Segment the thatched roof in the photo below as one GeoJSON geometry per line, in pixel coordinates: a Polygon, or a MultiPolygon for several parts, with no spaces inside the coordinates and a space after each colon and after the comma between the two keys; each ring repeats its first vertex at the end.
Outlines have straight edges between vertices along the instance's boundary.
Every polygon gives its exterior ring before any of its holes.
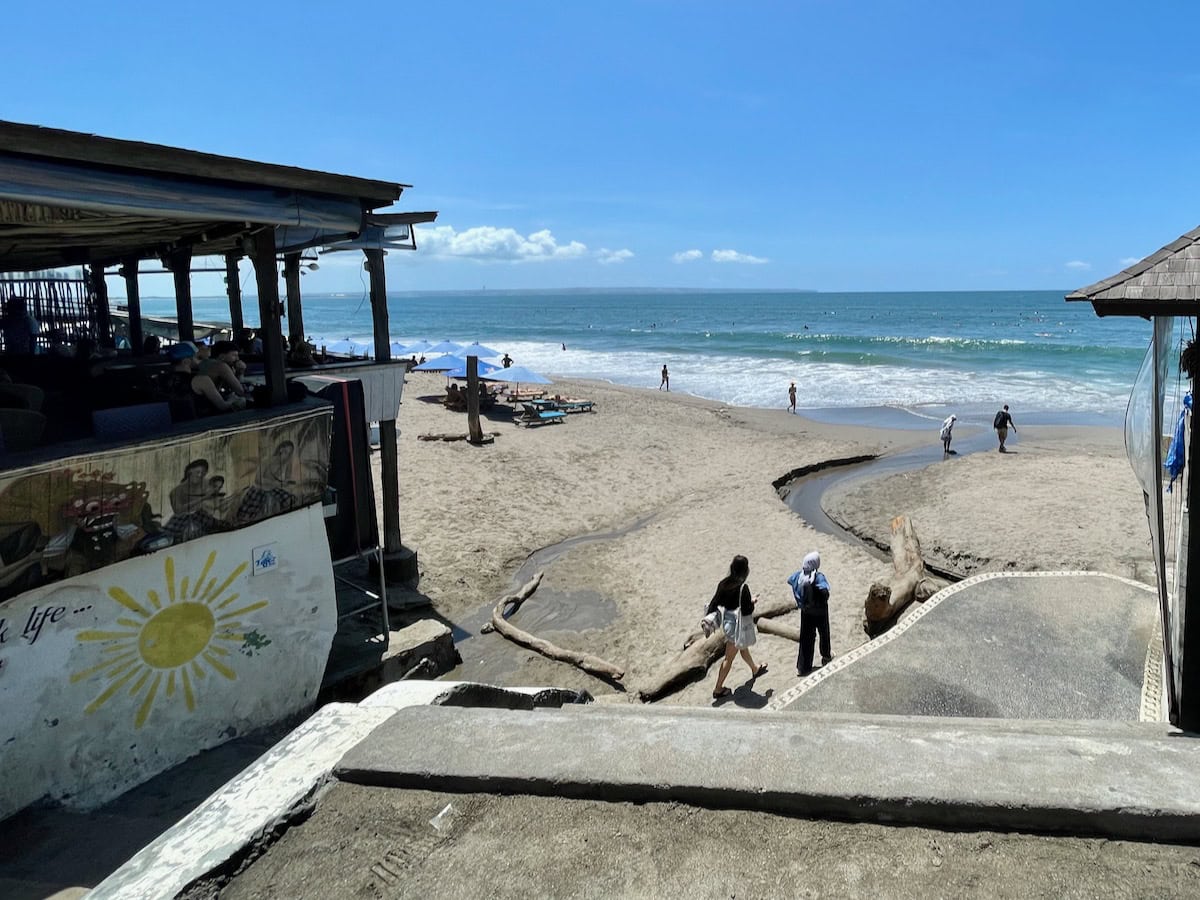
{"type": "Polygon", "coordinates": [[[1098,315],[1134,315],[1146,317],[1165,315],[1200,315],[1200,228],[1197,228],[1117,274],[1066,295],[1067,301],[1090,301],[1098,315]]]}

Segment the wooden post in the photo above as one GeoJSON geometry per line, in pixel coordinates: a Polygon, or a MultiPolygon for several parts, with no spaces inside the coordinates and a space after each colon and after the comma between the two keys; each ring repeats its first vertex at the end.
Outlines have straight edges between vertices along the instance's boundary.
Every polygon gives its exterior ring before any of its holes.
{"type": "Polygon", "coordinates": [[[266,382],[270,405],[281,405],[286,402],[287,395],[282,342],[280,301],[276,266],[275,231],[273,227],[264,227],[254,234],[251,258],[255,268],[260,317],[260,334],[263,344],[266,382]]]}
{"type": "Polygon", "coordinates": [[[225,256],[226,274],[226,291],[229,303],[229,309],[232,332],[231,338],[236,341],[240,339],[244,330],[244,324],[240,283],[239,254],[230,253],[225,256]]]}
{"type": "MultiPolygon", "coordinates": [[[[1191,522],[1191,511],[1200,511],[1200,461],[1195,454],[1200,453],[1200,431],[1193,414],[1186,457],[1187,481],[1187,532],[1183,573],[1183,594],[1176,601],[1183,604],[1180,652],[1173,664],[1179,669],[1178,720],[1172,723],[1184,731],[1200,733],[1200,522],[1191,522]]],[[[1193,398],[1196,385],[1193,381],[1193,398]]]]}
{"type": "MultiPolygon", "coordinates": [[[[416,552],[402,546],[399,512],[398,462],[396,420],[379,421],[380,457],[384,542],[384,569],[389,581],[416,582],[418,572],[416,552]]],[[[390,363],[390,330],[387,306],[384,255],[382,249],[364,249],[369,276],[373,324],[375,359],[376,364],[390,363]]]]}
{"type": "Polygon", "coordinates": [[[139,261],[137,257],[130,257],[124,260],[120,272],[126,283],[127,308],[129,319],[129,340],[133,355],[138,356],[143,353],[144,338],[141,320],[140,297],[138,277],[139,261]]]}
{"type": "Polygon", "coordinates": [[[300,252],[286,254],[284,258],[284,274],[286,290],[289,347],[294,351],[305,338],[301,305],[300,284],[300,252]]]}
{"type": "Polygon", "coordinates": [[[483,436],[479,418],[478,367],[478,358],[474,356],[467,356],[467,398],[468,430],[470,443],[478,445],[483,443],[483,436]]]}
{"type": "Polygon", "coordinates": [[[92,289],[96,304],[95,312],[97,333],[96,335],[98,346],[107,348],[113,346],[109,301],[105,277],[104,266],[92,265],[90,271],[92,289]]]}
{"type": "Polygon", "coordinates": [[[176,301],[178,338],[182,341],[194,341],[195,337],[193,317],[190,272],[192,253],[190,247],[184,247],[171,252],[168,257],[168,264],[173,274],[176,301]]]}

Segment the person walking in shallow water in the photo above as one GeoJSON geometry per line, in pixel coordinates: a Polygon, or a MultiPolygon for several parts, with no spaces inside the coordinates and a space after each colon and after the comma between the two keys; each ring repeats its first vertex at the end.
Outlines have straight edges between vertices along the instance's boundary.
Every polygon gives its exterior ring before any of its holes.
{"type": "Polygon", "coordinates": [[[724,658],[719,668],[717,682],[712,695],[714,699],[720,699],[733,693],[723,685],[735,659],[739,653],[750,668],[754,679],[767,673],[767,664],[756,665],[748,648],[756,641],[756,630],[753,622],[754,600],[746,583],[749,571],[748,558],[738,554],[731,562],[729,574],[719,582],[715,593],[707,608],[707,613],[719,613],[726,640],[724,658]]]}
{"type": "Polygon", "coordinates": [[[1008,429],[1011,428],[1015,434],[1017,430],[1009,411],[1009,407],[1006,403],[1001,410],[997,412],[994,421],[994,429],[996,430],[999,442],[999,453],[1007,453],[1005,445],[1008,433],[1008,429]]]}
{"type": "Polygon", "coordinates": [[[940,437],[944,447],[944,454],[948,455],[956,453],[950,449],[952,438],[952,432],[953,426],[956,420],[956,416],[952,414],[943,421],[940,432],[940,437]]]}
{"type": "Polygon", "coordinates": [[[796,399],[797,391],[795,382],[793,380],[790,384],[788,392],[789,402],[789,411],[794,414],[796,411],[796,399]]]}
{"type": "Polygon", "coordinates": [[[669,392],[669,374],[667,365],[665,363],[661,371],[661,380],[659,388],[661,390],[665,388],[669,392]]]}

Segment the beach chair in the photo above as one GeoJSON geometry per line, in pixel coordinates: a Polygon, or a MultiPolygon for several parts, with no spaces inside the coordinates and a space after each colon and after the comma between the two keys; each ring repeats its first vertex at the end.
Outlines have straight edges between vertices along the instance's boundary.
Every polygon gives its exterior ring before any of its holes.
{"type": "Polygon", "coordinates": [[[539,410],[531,403],[521,403],[522,413],[513,420],[519,425],[523,424],[527,426],[542,425],[564,421],[566,417],[565,413],[557,410],[539,410]]]}
{"type": "Polygon", "coordinates": [[[556,408],[566,413],[585,412],[594,412],[594,401],[586,400],[565,400],[556,402],[556,408]]]}

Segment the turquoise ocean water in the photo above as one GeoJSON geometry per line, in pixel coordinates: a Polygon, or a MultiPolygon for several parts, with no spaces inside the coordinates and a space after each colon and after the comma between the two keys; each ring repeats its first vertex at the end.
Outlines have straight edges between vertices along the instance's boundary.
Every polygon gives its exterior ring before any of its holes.
{"type": "MultiPolygon", "coordinates": [[[[1115,424],[1121,421],[1131,384],[1151,336],[1151,323],[1135,318],[1096,317],[1089,304],[1064,302],[1065,291],[893,293],[598,291],[488,291],[389,296],[392,337],[398,341],[479,341],[540,372],[656,388],[663,364],[670,368],[672,389],[738,405],[784,408],[789,381],[796,380],[802,410],[842,410],[842,419],[882,408],[937,421],[951,410],[965,422],[987,426],[998,403],[1009,403],[1017,420],[1115,424]]],[[[305,331],[320,343],[343,339],[371,340],[370,303],[363,294],[304,296],[305,331]]],[[[228,321],[225,298],[197,298],[194,304],[197,320],[228,321]]],[[[146,299],[146,313],[173,314],[173,301],[146,299]]],[[[253,324],[254,298],[246,298],[247,324],[253,324]]]]}

